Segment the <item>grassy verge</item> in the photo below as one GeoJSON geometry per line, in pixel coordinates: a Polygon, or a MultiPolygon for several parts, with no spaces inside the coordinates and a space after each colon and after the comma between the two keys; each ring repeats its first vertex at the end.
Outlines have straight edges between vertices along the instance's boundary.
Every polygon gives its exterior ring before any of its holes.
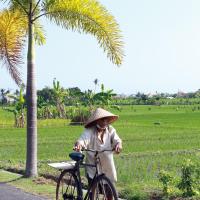
{"type": "MultiPolygon", "coordinates": [[[[30,178],[28,179],[19,174],[6,171],[2,170],[0,170],[0,182],[3,182],[14,186],[21,189],[26,192],[33,194],[42,196],[46,197],[50,199],[55,199],[55,195],[56,183],[53,181],[49,179],[42,177],[32,179],[30,178]]],[[[120,197],[124,199],[135,200],[146,200],[150,198],[154,195],[154,196],[158,194],[158,192],[154,194],[154,190],[149,191],[149,187],[146,186],[142,184],[136,185],[130,185],[125,189],[119,186],[118,188],[120,197]]]]}
{"type": "Polygon", "coordinates": [[[42,196],[47,197],[50,199],[55,199],[55,192],[56,186],[55,182],[52,181],[44,178],[43,177],[31,179],[24,178],[22,175],[14,173],[8,172],[9,171],[0,170],[0,182],[3,182],[14,186],[21,189],[26,192],[42,196]]]}

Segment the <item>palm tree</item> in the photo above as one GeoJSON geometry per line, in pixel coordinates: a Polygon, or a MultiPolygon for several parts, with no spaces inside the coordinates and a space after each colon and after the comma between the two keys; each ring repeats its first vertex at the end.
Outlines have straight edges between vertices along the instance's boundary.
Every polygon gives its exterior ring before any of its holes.
{"type": "Polygon", "coordinates": [[[94,93],[96,92],[96,89],[99,82],[100,81],[96,78],[94,81],[95,86],[94,93]]]}
{"type": "Polygon", "coordinates": [[[26,169],[26,177],[37,176],[37,121],[36,80],[34,50],[35,41],[40,44],[44,44],[45,38],[43,32],[43,27],[39,24],[39,19],[44,16],[51,21],[64,28],[92,34],[97,38],[99,45],[103,48],[107,55],[114,64],[120,65],[122,61],[123,53],[122,49],[123,45],[121,39],[119,27],[114,18],[97,0],[8,0],[9,4],[8,10],[2,11],[0,14],[0,59],[4,60],[5,63],[13,79],[19,84],[21,83],[20,73],[19,72],[18,67],[21,62],[22,55],[21,54],[25,42],[24,38],[26,35],[28,39],[27,66],[27,78],[26,91],[27,113],[27,146],[26,169]]]}

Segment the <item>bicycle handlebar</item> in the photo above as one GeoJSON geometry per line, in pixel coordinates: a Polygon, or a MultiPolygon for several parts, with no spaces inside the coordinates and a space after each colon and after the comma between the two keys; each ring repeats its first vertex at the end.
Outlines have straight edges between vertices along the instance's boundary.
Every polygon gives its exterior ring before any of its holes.
{"type": "Polygon", "coordinates": [[[87,151],[97,153],[102,153],[106,151],[110,152],[114,151],[114,149],[110,149],[98,150],[90,149],[82,148],[81,151],[87,151]]]}
{"type": "MultiPolygon", "coordinates": [[[[114,148],[112,149],[110,149],[98,150],[83,148],[83,146],[81,150],[80,148],[80,152],[83,151],[87,151],[97,153],[102,153],[106,151],[107,151],[111,152],[115,150],[114,148]]],[[[74,148],[72,149],[76,151],[76,149],[74,148]]]]}

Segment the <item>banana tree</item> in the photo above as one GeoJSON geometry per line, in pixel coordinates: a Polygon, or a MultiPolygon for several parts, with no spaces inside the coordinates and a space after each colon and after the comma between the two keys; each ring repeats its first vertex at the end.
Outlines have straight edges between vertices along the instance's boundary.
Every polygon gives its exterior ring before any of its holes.
{"type": "Polygon", "coordinates": [[[25,105],[25,101],[23,93],[23,88],[20,88],[20,90],[18,94],[16,95],[8,94],[7,96],[15,101],[15,104],[13,108],[6,108],[5,106],[4,110],[11,112],[14,114],[15,122],[14,127],[21,128],[23,128],[25,124],[25,118],[24,111],[25,105]]]}
{"type": "MultiPolygon", "coordinates": [[[[18,69],[19,64],[22,62],[22,51],[26,41],[28,42],[27,59],[27,78],[26,91],[27,113],[27,138],[26,177],[37,176],[37,115],[36,72],[34,50],[35,52],[35,43],[44,44],[45,39],[42,27],[39,20],[43,17],[45,17],[54,23],[68,30],[69,29],[84,33],[89,33],[95,36],[99,44],[107,54],[107,55],[114,64],[119,65],[121,64],[123,56],[123,44],[121,38],[119,27],[113,16],[109,14],[105,7],[100,4],[97,0],[7,0],[8,4],[8,9],[1,12],[0,15],[0,58],[5,64],[10,74],[17,84],[21,83],[20,71],[18,69]],[[26,36],[28,39],[24,40],[26,36]]],[[[4,2],[4,0],[0,0],[0,1],[4,2]]]]}
{"type": "Polygon", "coordinates": [[[113,101],[113,97],[117,96],[116,95],[113,91],[112,89],[105,90],[104,85],[105,84],[101,84],[101,92],[97,93],[93,96],[93,98],[97,105],[101,105],[99,106],[104,107],[115,106],[111,104],[114,102],[113,101]]]}
{"type": "Polygon", "coordinates": [[[54,99],[58,113],[58,116],[61,118],[65,118],[66,116],[65,110],[65,106],[64,101],[66,96],[67,98],[68,94],[68,91],[60,86],[60,82],[58,80],[57,82],[55,78],[53,81],[53,87],[54,99]]]}

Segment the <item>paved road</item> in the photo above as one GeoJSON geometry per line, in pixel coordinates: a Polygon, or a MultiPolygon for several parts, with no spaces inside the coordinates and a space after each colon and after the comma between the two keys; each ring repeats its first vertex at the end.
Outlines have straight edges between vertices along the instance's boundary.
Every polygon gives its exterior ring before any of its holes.
{"type": "Polygon", "coordinates": [[[48,199],[40,196],[38,196],[28,193],[25,192],[10,185],[4,183],[0,183],[0,200],[46,200],[48,199]]]}

